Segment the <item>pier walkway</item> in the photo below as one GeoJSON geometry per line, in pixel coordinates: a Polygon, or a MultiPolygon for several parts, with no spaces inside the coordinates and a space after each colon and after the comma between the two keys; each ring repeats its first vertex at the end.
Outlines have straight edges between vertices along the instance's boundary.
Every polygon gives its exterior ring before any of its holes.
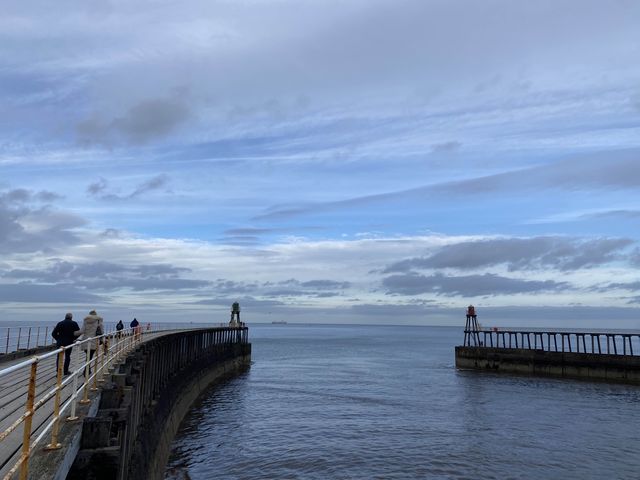
{"type": "MultiPolygon", "coordinates": [[[[14,478],[27,479],[29,460],[37,449],[54,450],[62,448],[59,438],[61,422],[76,422],[88,414],[93,398],[105,380],[130,353],[144,343],[166,335],[197,330],[205,332],[193,348],[206,349],[214,345],[246,340],[247,328],[229,328],[227,324],[217,324],[205,330],[201,327],[171,328],[150,331],[139,328],[109,333],[75,343],[72,347],[71,374],[63,376],[62,368],[65,348],[52,349],[46,337],[38,335],[24,343],[22,332],[17,336],[23,347],[33,348],[35,343],[39,355],[8,360],[9,355],[0,356],[0,479],[7,480],[14,478]],[[86,362],[86,347],[96,351],[91,360],[86,362]]],[[[5,353],[12,353],[9,346],[5,346],[5,353]]],[[[6,345],[12,343],[7,339],[6,345]]],[[[185,350],[185,358],[189,355],[185,350]]]]}

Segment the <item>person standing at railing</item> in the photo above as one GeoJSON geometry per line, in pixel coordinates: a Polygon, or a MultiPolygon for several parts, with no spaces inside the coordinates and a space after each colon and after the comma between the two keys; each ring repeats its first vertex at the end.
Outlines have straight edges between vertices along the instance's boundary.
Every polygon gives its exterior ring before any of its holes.
{"type": "MultiPolygon", "coordinates": [[[[104,333],[103,318],[97,314],[96,310],[92,310],[84,319],[82,328],[79,330],[78,335],[82,335],[83,340],[101,335],[104,333]]],[[[87,353],[87,361],[91,360],[97,348],[98,340],[83,343],[82,349],[87,353]]]]}
{"type": "Polygon", "coordinates": [[[124,328],[124,324],[123,323],[120,319],[116,325],[117,337],[121,337],[122,334],[121,333],[124,328]]]}
{"type": "Polygon", "coordinates": [[[137,319],[135,317],[130,324],[130,328],[132,329],[133,333],[136,337],[139,335],[140,335],[141,329],[140,325],[137,319]]]}
{"type": "MultiPolygon", "coordinates": [[[[72,345],[79,334],[80,336],[78,324],[73,319],[72,313],[67,313],[64,320],[57,323],[51,334],[56,341],[57,347],[66,347],[72,345]]],[[[68,375],[70,374],[69,370],[71,358],[72,347],[65,349],[64,370],[64,375],[68,375]]],[[[60,368],[58,364],[56,368],[60,368]]]]}

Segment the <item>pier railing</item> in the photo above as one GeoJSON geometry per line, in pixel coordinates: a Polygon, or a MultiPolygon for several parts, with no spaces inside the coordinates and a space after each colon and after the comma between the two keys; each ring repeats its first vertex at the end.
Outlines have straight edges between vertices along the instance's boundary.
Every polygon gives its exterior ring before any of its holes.
{"type": "MultiPolygon", "coordinates": [[[[2,359],[2,354],[7,354],[23,350],[28,350],[36,348],[55,344],[55,340],[51,336],[55,323],[50,326],[37,325],[15,326],[6,327],[0,326],[0,359],[2,359]]],[[[166,330],[171,330],[185,328],[200,328],[221,327],[228,326],[228,324],[222,324],[199,323],[195,325],[188,323],[156,323],[146,325],[140,324],[142,330],[152,329],[153,331],[166,330]]],[[[110,333],[115,331],[115,322],[111,325],[106,325],[105,333],[110,333]]],[[[80,327],[83,322],[79,322],[80,327]]]]}
{"type": "MultiPolygon", "coordinates": [[[[120,363],[143,339],[156,336],[174,330],[202,330],[204,327],[191,327],[187,324],[178,329],[148,330],[142,326],[86,339],[67,347],[61,347],[0,369],[0,383],[2,390],[0,397],[0,479],[9,480],[17,476],[21,480],[27,478],[29,459],[37,446],[46,450],[55,450],[62,447],[58,437],[61,422],[78,421],[77,405],[90,403],[90,392],[96,391],[116,364],[120,363]],[[72,367],[69,375],[63,375],[64,352],[72,348],[72,367]],[[85,354],[92,350],[92,355],[85,354]]],[[[203,350],[218,345],[248,342],[248,328],[244,326],[230,327],[226,324],[211,325],[204,332],[198,346],[203,350]]]]}
{"type": "Polygon", "coordinates": [[[529,349],[556,352],[620,355],[640,356],[640,333],[616,333],[552,331],[491,330],[465,330],[464,346],[499,348],[529,349]]]}

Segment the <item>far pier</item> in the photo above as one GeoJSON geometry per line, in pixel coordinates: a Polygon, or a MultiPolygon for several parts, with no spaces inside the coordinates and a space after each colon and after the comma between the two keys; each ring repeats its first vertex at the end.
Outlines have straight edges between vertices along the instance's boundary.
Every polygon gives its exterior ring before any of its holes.
{"type": "Polygon", "coordinates": [[[488,330],[481,328],[474,310],[467,314],[463,345],[455,347],[456,367],[460,369],[471,369],[498,372],[551,376],[626,383],[640,385],[640,332],[597,332],[554,330],[528,329],[518,330],[493,328],[488,330]]]}

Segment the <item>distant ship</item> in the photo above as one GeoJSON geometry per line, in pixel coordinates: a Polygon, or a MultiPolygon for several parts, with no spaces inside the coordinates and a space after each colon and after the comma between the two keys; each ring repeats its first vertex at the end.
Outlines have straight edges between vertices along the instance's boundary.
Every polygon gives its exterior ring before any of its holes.
{"type": "Polygon", "coordinates": [[[275,324],[287,324],[287,321],[281,320],[279,321],[273,321],[270,323],[275,324]]]}

